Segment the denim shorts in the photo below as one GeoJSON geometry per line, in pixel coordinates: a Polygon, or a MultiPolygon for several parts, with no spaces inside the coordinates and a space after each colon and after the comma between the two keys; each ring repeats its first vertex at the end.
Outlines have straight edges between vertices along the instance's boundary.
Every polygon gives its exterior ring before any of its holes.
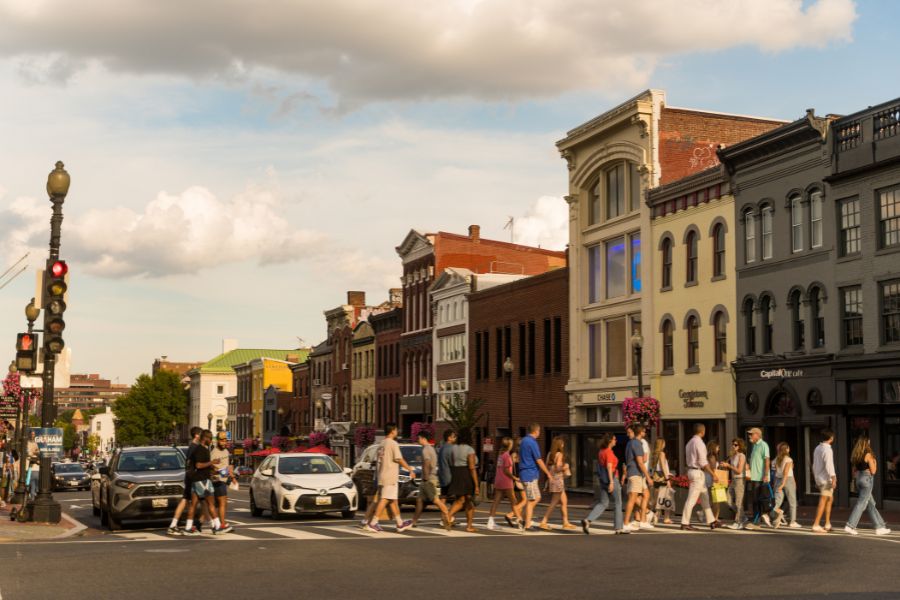
{"type": "Polygon", "coordinates": [[[211,480],[205,480],[193,482],[192,487],[192,493],[200,498],[204,498],[210,496],[214,494],[214,490],[211,480]]]}

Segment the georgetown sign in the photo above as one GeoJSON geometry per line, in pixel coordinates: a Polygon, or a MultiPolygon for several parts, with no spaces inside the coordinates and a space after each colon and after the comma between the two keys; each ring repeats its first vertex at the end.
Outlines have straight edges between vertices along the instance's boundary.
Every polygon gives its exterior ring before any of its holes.
{"type": "Polygon", "coordinates": [[[708,400],[708,393],[705,391],[691,390],[692,391],[679,390],[678,395],[682,399],[684,408],[702,408],[705,406],[705,402],[701,398],[708,400]]]}

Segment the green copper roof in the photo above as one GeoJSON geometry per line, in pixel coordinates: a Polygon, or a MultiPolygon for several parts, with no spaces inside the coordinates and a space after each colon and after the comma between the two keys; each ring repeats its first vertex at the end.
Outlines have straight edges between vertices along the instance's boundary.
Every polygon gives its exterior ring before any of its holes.
{"type": "Polygon", "coordinates": [[[280,360],[286,360],[287,355],[296,355],[299,362],[304,362],[310,350],[304,349],[281,350],[273,349],[237,349],[222,354],[203,364],[196,370],[200,373],[224,373],[233,372],[234,366],[260,358],[270,358],[280,360]]]}

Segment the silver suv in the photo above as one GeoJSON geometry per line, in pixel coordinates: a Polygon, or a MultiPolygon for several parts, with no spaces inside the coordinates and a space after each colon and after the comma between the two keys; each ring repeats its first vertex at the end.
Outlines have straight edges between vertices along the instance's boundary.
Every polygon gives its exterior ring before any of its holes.
{"type": "Polygon", "coordinates": [[[185,461],[182,452],[175,447],[157,446],[118,449],[111,458],[108,466],[100,467],[99,474],[92,476],[92,506],[94,515],[99,515],[102,523],[114,531],[121,528],[123,520],[162,520],[171,518],[184,490],[185,461]]]}

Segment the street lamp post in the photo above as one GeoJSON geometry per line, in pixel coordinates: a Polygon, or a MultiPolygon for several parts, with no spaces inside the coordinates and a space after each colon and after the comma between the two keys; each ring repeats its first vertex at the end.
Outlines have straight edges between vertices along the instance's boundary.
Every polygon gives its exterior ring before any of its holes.
{"type": "MultiPolygon", "coordinates": [[[[51,231],[49,247],[49,262],[58,260],[61,241],[61,227],[63,219],[62,208],[70,186],[70,177],[61,161],[57,161],[54,171],[49,174],[46,188],[52,204],[51,231]]],[[[31,516],[34,522],[57,523],[61,520],[61,506],[52,496],[50,465],[51,459],[50,453],[40,452],[40,487],[34,501],[31,516]]],[[[54,397],[54,382],[56,355],[48,346],[44,353],[43,394],[41,412],[42,429],[53,427],[54,397]]],[[[44,331],[48,331],[51,318],[49,312],[45,311],[44,331]]]]}
{"type": "Polygon", "coordinates": [[[209,412],[207,416],[208,420],[208,425],[207,429],[211,431],[211,426],[213,417],[214,417],[213,413],[209,412]]]}
{"type": "Polygon", "coordinates": [[[643,338],[639,332],[636,332],[631,338],[631,343],[635,356],[638,381],[638,397],[643,397],[642,362],[642,354],[643,338]]]}
{"type": "MultiPolygon", "coordinates": [[[[26,498],[27,456],[27,439],[26,434],[30,411],[28,407],[34,396],[30,390],[26,395],[22,389],[22,400],[17,409],[18,438],[19,454],[19,477],[14,493],[13,504],[23,506],[26,498]]],[[[25,314],[28,325],[28,333],[33,333],[34,323],[40,316],[40,308],[36,306],[34,297],[25,309],[25,314]]],[[[13,361],[10,366],[10,373],[16,368],[13,361]]]]}
{"type": "Polygon", "coordinates": [[[503,366],[507,381],[507,426],[508,434],[511,438],[513,435],[512,403],[512,373],[514,369],[514,365],[510,357],[506,357],[503,366]]]}

